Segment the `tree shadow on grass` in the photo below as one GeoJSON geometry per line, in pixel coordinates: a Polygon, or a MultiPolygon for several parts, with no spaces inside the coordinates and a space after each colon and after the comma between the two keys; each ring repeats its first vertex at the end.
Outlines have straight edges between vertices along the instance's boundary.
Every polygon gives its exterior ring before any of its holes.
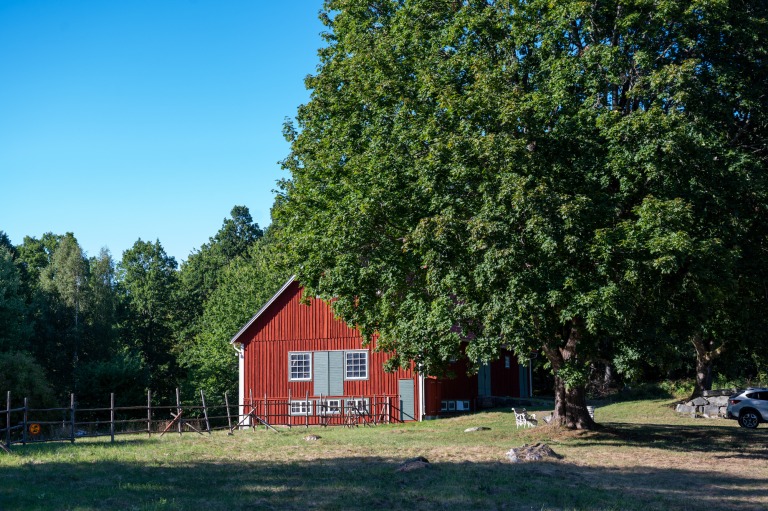
{"type": "MultiPolygon", "coordinates": [[[[156,459],[140,462],[103,461],[83,463],[62,461],[39,463],[31,459],[13,467],[0,465],[0,509],[80,510],[111,509],[190,509],[224,510],[249,509],[439,509],[456,510],[479,509],[634,509],[642,510],[763,509],[768,505],[768,482],[758,479],[677,469],[581,467],[566,461],[521,464],[452,462],[433,463],[426,469],[398,472],[401,459],[353,456],[284,462],[258,461],[235,463],[226,460],[195,463],[177,462],[165,456],[168,447],[158,446],[156,459]]],[[[312,454],[312,446],[304,454],[312,454]]]]}
{"type": "Polygon", "coordinates": [[[768,459],[768,454],[765,449],[765,444],[768,437],[768,429],[751,430],[721,425],[704,424],[700,426],[688,425],[609,423],[602,423],[601,429],[590,433],[581,440],[574,440],[570,445],[582,447],[587,446],[627,446],[655,448],[680,452],[691,452],[722,453],[722,456],[728,457],[736,453],[755,459],[768,459]]]}

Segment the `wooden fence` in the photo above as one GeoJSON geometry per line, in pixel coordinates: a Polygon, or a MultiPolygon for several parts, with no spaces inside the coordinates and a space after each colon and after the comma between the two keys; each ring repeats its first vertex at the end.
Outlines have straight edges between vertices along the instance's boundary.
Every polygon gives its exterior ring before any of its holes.
{"type": "Polygon", "coordinates": [[[389,395],[350,397],[310,397],[306,395],[298,399],[291,396],[279,398],[265,396],[255,400],[252,394],[242,403],[231,404],[226,393],[223,402],[208,404],[204,393],[200,390],[200,404],[182,404],[178,389],[176,389],[176,406],[152,406],[152,391],[147,392],[147,403],[137,406],[115,406],[115,393],[110,395],[110,407],[94,408],[78,408],[75,394],[70,395],[70,406],[55,408],[33,408],[25,397],[22,406],[13,409],[11,391],[7,392],[5,410],[0,409],[0,448],[9,452],[13,444],[59,441],[74,442],[80,438],[109,436],[112,443],[116,436],[123,434],[157,434],[161,436],[170,431],[209,434],[214,430],[228,430],[232,434],[236,429],[264,427],[277,431],[273,426],[372,426],[383,423],[400,422],[410,418],[401,416],[398,397],[389,395]]]}
{"type": "Polygon", "coordinates": [[[266,395],[256,398],[250,392],[245,401],[241,418],[242,423],[256,426],[263,424],[291,426],[371,426],[383,423],[392,423],[415,419],[411,417],[402,415],[399,396],[393,395],[353,396],[319,396],[310,397],[308,393],[301,396],[293,396],[274,398],[266,395]]]}

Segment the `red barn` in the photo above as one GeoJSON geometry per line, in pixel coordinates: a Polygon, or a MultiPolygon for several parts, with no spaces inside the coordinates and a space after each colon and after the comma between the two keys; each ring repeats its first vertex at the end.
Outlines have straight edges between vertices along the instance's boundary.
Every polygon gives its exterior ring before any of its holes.
{"type": "Polygon", "coordinates": [[[455,379],[439,379],[420,375],[413,366],[387,374],[382,368],[389,355],[375,351],[375,345],[363,348],[360,332],[336,318],[328,304],[321,300],[309,297],[309,305],[301,303],[302,286],[292,277],[231,340],[239,356],[239,399],[242,416],[250,413],[271,424],[304,425],[411,421],[440,415],[475,410],[482,398],[488,396],[529,396],[529,370],[519,365],[511,353],[505,353],[499,361],[483,367],[477,375],[466,376],[466,367],[457,363],[455,379]]]}

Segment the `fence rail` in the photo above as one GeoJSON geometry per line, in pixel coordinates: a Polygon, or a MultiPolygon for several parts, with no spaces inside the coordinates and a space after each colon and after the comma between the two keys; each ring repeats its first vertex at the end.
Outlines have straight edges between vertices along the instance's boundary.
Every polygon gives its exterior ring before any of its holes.
{"type": "Polygon", "coordinates": [[[70,407],[42,408],[31,408],[26,397],[22,407],[11,408],[11,391],[7,392],[5,410],[0,408],[0,448],[9,452],[13,444],[67,441],[72,443],[81,438],[109,436],[111,442],[115,442],[115,436],[129,434],[163,435],[173,429],[180,435],[185,432],[210,433],[215,430],[229,430],[230,434],[236,429],[265,427],[274,430],[276,425],[291,427],[298,426],[372,426],[383,423],[401,422],[412,418],[402,415],[399,396],[388,395],[345,397],[311,397],[307,394],[298,399],[291,396],[254,398],[252,393],[241,403],[230,404],[228,394],[224,395],[223,403],[208,404],[204,392],[200,391],[200,404],[182,404],[177,388],[175,405],[152,405],[152,392],[147,392],[147,405],[133,406],[115,406],[115,394],[110,394],[110,407],[78,408],[75,394],[70,395],[70,407]]]}

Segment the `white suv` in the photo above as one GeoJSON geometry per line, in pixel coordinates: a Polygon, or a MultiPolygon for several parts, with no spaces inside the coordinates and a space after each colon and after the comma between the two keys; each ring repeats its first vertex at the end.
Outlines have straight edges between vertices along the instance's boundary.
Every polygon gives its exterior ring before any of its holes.
{"type": "Polygon", "coordinates": [[[768,422],[768,388],[749,388],[729,397],[726,413],[727,419],[737,419],[741,427],[753,429],[757,427],[763,421],[768,422]]]}

